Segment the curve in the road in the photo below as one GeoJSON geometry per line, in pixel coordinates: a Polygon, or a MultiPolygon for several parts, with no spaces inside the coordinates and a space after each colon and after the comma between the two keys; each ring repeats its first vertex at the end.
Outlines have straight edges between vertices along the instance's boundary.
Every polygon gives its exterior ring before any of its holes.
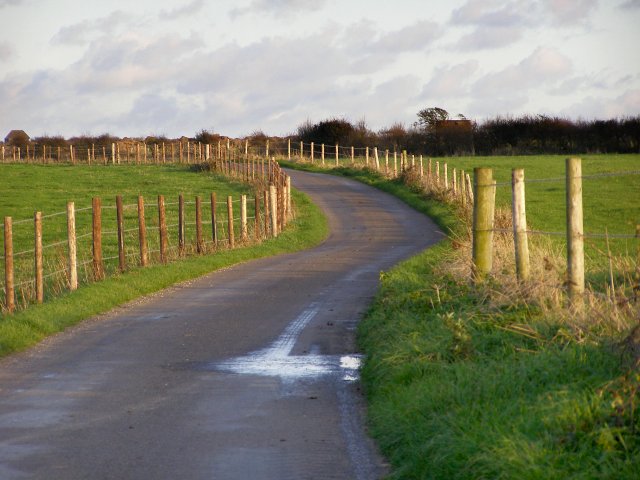
{"type": "Polygon", "coordinates": [[[431,221],[387,194],[344,178],[290,171],[295,186],[309,194],[328,216],[332,234],[323,245],[308,251],[245,263],[170,289],[91,320],[49,340],[28,352],[0,361],[0,479],[40,478],[45,479],[249,479],[368,479],[380,477],[386,470],[363,426],[363,401],[356,378],[359,359],[354,346],[355,326],[375,293],[380,271],[440,240],[441,234],[431,221]]]}

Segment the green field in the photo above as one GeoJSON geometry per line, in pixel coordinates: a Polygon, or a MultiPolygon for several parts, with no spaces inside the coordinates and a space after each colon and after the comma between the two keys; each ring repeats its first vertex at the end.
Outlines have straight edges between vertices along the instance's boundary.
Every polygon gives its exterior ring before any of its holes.
{"type": "MultiPolygon", "coordinates": [[[[226,239],[226,195],[234,195],[234,217],[239,217],[239,194],[254,197],[250,187],[209,173],[182,166],[62,166],[0,165],[0,215],[14,217],[14,251],[28,253],[16,256],[16,283],[29,282],[33,276],[33,223],[31,219],[34,211],[39,210],[45,215],[65,211],[67,201],[74,201],[77,209],[89,207],[93,196],[100,196],[103,201],[103,231],[115,231],[115,195],[120,194],[129,207],[125,209],[125,228],[132,230],[125,239],[128,255],[127,273],[117,273],[117,257],[106,261],[105,270],[112,275],[102,282],[92,282],[90,264],[80,271],[81,286],[76,292],[68,292],[65,274],[50,276],[45,283],[45,304],[33,305],[31,284],[16,288],[19,311],[13,315],[0,314],[0,356],[32,345],[46,336],[84,319],[141,296],[237,262],[307,248],[320,242],[327,235],[327,224],[320,211],[303,194],[293,191],[297,217],[277,239],[266,240],[261,244],[228,251],[223,240],[216,250],[211,243],[209,195],[214,191],[218,198],[219,236],[226,239]],[[177,202],[179,193],[184,194],[186,206],[187,240],[194,238],[194,196],[201,195],[203,203],[203,228],[209,255],[193,255],[168,265],[154,264],[146,268],[137,267],[137,212],[134,206],[138,195],[143,195],[147,203],[145,210],[150,251],[158,248],[156,196],[160,194],[165,196],[170,247],[175,258],[177,242],[177,202]]],[[[57,215],[43,220],[44,245],[64,241],[59,245],[45,250],[45,275],[57,269],[64,269],[66,260],[66,219],[64,215],[57,215]]],[[[90,232],[91,210],[77,212],[77,234],[82,235],[90,232]]],[[[104,257],[117,256],[115,235],[104,237],[104,257]]],[[[79,264],[91,255],[90,237],[85,237],[79,242],[79,264]]],[[[253,216],[252,201],[247,216],[253,216]]],[[[235,223],[237,241],[240,223],[235,223]]],[[[0,267],[4,273],[4,262],[0,260],[0,267]]]]}

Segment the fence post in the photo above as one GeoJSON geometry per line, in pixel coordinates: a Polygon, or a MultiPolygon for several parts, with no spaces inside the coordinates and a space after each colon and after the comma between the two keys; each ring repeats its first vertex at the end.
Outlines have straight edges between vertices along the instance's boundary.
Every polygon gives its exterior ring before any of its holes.
{"type": "Polygon", "coordinates": [[[42,235],[42,216],[41,212],[35,212],[34,217],[34,259],[35,281],[35,285],[36,299],[37,303],[43,303],[44,298],[43,277],[43,258],[42,235]]]}
{"type": "Polygon", "coordinates": [[[448,190],[449,188],[448,167],[448,164],[445,162],[443,165],[444,184],[445,190],[448,190]]]}
{"type": "Polygon", "coordinates": [[[339,146],[336,142],[335,149],[335,153],[336,167],[340,166],[339,165],[339,146]]]}
{"type": "Polygon", "coordinates": [[[145,267],[148,263],[147,245],[146,236],[146,227],[144,207],[144,200],[143,196],[138,196],[138,200],[137,204],[138,210],[138,223],[139,239],[140,261],[140,266],[145,267]]]}
{"type": "Polygon", "coordinates": [[[351,146],[351,164],[353,165],[355,162],[355,147],[353,146],[351,146]]]}
{"type": "Polygon", "coordinates": [[[310,160],[312,164],[314,161],[314,150],[315,150],[314,146],[314,142],[311,142],[310,149],[310,160]]]}
{"type": "Polygon", "coordinates": [[[292,204],[291,183],[291,177],[287,175],[286,178],[286,193],[287,191],[286,203],[287,217],[288,219],[293,218],[292,204]]]}
{"type": "Polygon", "coordinates": [[[472,205],[475,202],[473,190],[470,175],[466,174],[467,192],[469,197],[469,201],[472,205]]]}
{"type": "Polygon", "coordinates": [[[271,228],[271,232],[273,237],[278,237],[278,225],[277,206],[278,208],[277,199],[277,193],[275,185],[271,184],[269,187],[270,201],[269,199],[270,212],[271,228]]]}
{"type": "Polygon", "coordinates": [[[581,158],[566,158],[566,194],[567,228],[567,259],[568,281],[568,292],[570,301],[574,306],[581,302],[585,287],[584,272],[584,250],[583,227],[582,181],[581,158]]]}
{"type": "Polygon", "coordinates": [[[300,143],[300,161],[303,161],[304,157],[303,156],[304,148],[304,144],[302,140],[300,143]]]}
{"type": "Polygon", "coordinates": [[[420,179],[422,179],[424,175],[423,158],[423,157],[421,154],[419,157],[419,175],[420,179]]]}
{"type": "Polygon", "coordinates": [[[269,235],[270,219],[270,202],[269,204],[270,191],[266,189],[263,192],[264,216],[264,235],[267,239],[269,235]]]}
{"type": "Polygon", "coordinates": [[[158,195],[158,205],[159,227],[159,245],[160,263],[167,263],[167,228],[166,224],[165,203],[163,195],[158,195]]]}
{"type": "Polygon", "coordinates": [[[292,139],[288,138],[287,150],[288,156],[288,160],[291,160],[291,140],[292,139]]]}
{"type": "Polygon", "coordinates": [[[266,156],[268,159],[269,155],[269,139],[267,139],[266,142],[266,156]]]}
{"type": "Polygon", "coordinates": [[[117,227],[118,256],[119,260],[119,268],[120,272],[124,272],[126,269],[126,258],[125,254],[124,233],[124,222],[123,203],[121,195],[117,195],[116,198],[117,227]]]}
{"type": "Polygon", "coordinates": [[[242,242],[248,241],[248,236],[247,213],[247,198],[244,193],[241,197],[241,238],[242,242]]]}
{"type": "Polygon", "coordinates": [[[212,239],[215,248],[217,248],[218,240],[217,222],[217,218],[216,193],[212,191],[210,198],[211,210],[212,232],[212,239]]]}
{"type": "Polygon", "coordinates": [[[12,313],[15,309],[14,273],[13,250],[12,225],[12,217],[4,217],[4,246],[5,268],[5,298],[6,308],[9,313],[12,313]]]}
{"type": "Polygon", "coordinates": [[[111,152],[112,164],[115,165],[116,161],[116,152],[115,143],[112,143],[111,146],[111,152]]]}
{"type": "Polygon", "coordinates": [[[524,169],[512,169],[512,204],[513,226],[517,277],[519,281],[525,281],[529,279],[530,272],[529,254],[525,202],[525,192],[524,169]]]}
{"type": "Polygon", "coordinates": [[[184,203],[184,199],[183,194],[179,194],[178,203],[178,250],[180,256],[184,255],[185,243],[185,220],[184,203]]]}
{"type": "Polygon", "coordinates": [[[460,194],[461,202],[463,207],[466,206],[467,200],[467,193],[466,178],[465,171],[461,169],[460,176],[460,194]]]}
{"type": "Polygon", "coordinates": [[[196,228],[196,252],[201,255],[204,251],[203,235],[202,228],[202,216],[201,197],[196,195],[195,200],[195,206],[196,228]]]}
{"type": "Polygon", "coordinates": [[[69,264],[69,282],[70,290],[76,290],[78,287],[77,264],[77,246],[76,239],[75,216],[75,211],[74,202],[68,202],[67,207],[67,224],[68,242],[69,264]]]}
{"type": "Polygon", "coordinates": [[[394,167],[393,165],[394,172],[393,174],[394,178],[397,178],[398,174],[397,157],[397,151],[394,150],[393,160],[394,162],[394,167]]]}
{"type": "Polygon", "coordinates": [[[455,168],[453,168],[452,173],[452,189],[454,197],[457,197],[458,192],[457,185],[457,169],[455,168]]]}
{"type": "Polygon", "coordinates": [[[367,166],[368,168],[369,162],[369,148],[368,145],[365,149],[365,166],[367,166]]]}
{"type": "Polygon", "coordinates": [[[95,196],[92,200],[92,242],[94,280],[102,280],[104,277],[104,272],[102,254],[101,203],[101,199],[95,196]]]}
{"type": "Polygon", "coordinates": [[[234,248],[234,229],[233,206],[233,200],[232,196],[228,196],[227,199],[228,226],[228,233],[229,237],[228,239],[230,248],[234,248]]]}
{"type": "Polygon", "coordinates": [[[488,168],[474,168],[474,187],[476,199],[473,212],[473,270],[472,274],[475,282],[481,282],[491,272],[492,266],[493,240],[494,214],[496,186],[492,176],[492,169],[488,168]]]}
{"type": "Polygon", "coordinates": [[[326,165],[325,164],[325,145],[323,142],[321,145],[321,154],[322,166],[326,165]]]}
{"type": "Polygon", "coordinates": [[[254,209],[255,215],[254,214],[255,219],[254,224],[254,233],[256,241],[259,241],[261,237],[261,223],[260,200],[260,196],[258,190],[255,193],[255,205],[254,209]]]}
{"type": "Polygon", "coordinates": [[[380,170],[379,156],[378,153],[378,148],[376,147],[374,147],[374,156],[376,172],[380,170]]]}

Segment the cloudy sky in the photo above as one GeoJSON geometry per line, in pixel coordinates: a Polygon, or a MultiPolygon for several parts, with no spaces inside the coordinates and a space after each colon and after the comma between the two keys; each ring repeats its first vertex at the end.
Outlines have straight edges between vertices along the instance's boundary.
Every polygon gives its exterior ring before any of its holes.
{"type": "Polygon", "coordinates": [[[168,135],[193,135],[202,128],[237,137],[260,130],[272,135],[286,135],[306,120],[316,121],[335,116],[354,121],[364,119],[373,130],[399,122],[410,125],[421,108],[438,106],[480,121],[499,115],[544,114],[587,119],[640,115],[640,0],[185,0],[0,0],[0,137],[12,129],[23,129],[32,136],[112,133],[119,136],[168,135]]]}

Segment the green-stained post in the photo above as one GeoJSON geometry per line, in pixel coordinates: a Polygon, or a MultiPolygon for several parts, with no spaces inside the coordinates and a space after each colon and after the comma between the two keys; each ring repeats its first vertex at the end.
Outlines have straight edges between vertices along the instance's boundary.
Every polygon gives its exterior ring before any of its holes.
{"type": "Polygon", "coordinates": [[[495,210],[495,197],[496,189],[492,174],[492,169],[488,168],[474,168],[474,180],[475,200],[473,214],[473,244],[472,248],[473,266],[472,277],[477,282],[481,282],[490,274],[492,267],[494,214],[495,210]]]}
{"type": "Polygon", "coordinates": [[[583,208],[582,193],[582,174],[580,158],[566,158],[566,207],[567,229],[567,255],[568,293],[570,301],[575,307],[581,303],[585,287],[584,268],[583,208]]]}

